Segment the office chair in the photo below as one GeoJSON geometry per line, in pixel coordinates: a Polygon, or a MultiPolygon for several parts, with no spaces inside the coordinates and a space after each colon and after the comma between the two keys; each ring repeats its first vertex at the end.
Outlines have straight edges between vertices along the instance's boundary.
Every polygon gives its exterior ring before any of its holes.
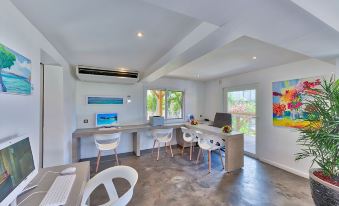
{"type": "Polygon", "coordinates": [[[105,151],[114,150],[116,159],[117,165],[119,165],[119,162],[117,153],[116,149],[118,146],[120,142],[121,131],[117,133],[109,134],[98,134],[94,135],[95,143],[98,150],[98,153],[96,167],[96,172],[98,172],[98,170],[100,162],[101,155],[101,151],[105,151]]]}
{"type": "Polygon", "coordinates": [[[160,143],[164,143],[165,145],[165,151],[166,149],[166,144],[169,144],[171,155],[173,158],[173,153],[171,145],[171,142],[170,144],[173,134],[173,128],[169,128],[171,129],[156,129],[152,130],[152,135],[154,139],[153,149],[152,150],[152,155],[156,143],[158,143],[158,149],[157,160],[159,160],[160,147],[160,143]]]}
{"type": "MultiPolygon", "coordinates": [[[[197,136],[195,131],[187,128],[185,127],[181,127],[181,128],[183,135],[183,140],[188,143],[190,143],[190,160],[192,160],[192,156],[193,144],[194,143],[198,142],[198,138],[196,138],[197,136]]],[[[185,145],[183,145],[182,151],[182,155],[184,155],[184,153],[185,145]]]]}
{"type": "Polygon", "coordinates": [[[208,168],[209,174],[211,171],[211,151],[218,150],[221,162],[222,162],[223,167],[224,169],[224,164],[221,153],[220,148],[224,146],[224,142],[220,137],[207,134],[197,133],[198,139],[199,150],[197,158],[196,164],[198,164],[200,153],[205,151],[203,150],[206,150],[208,153],[208,168]]]}
{"type": "Polygon", "coordinates": [[[104,185],[104,186],[109,197],[109,201],[101,206],[126,206],[132,198],[134,189],[138,179],[138,174],[136,170],[131,167],[127,166],[115,166],[102,171],[96,175],[91,179],[87,182],[81,202],[81,206],[88,206],[87,202],[92,192],[100,185],[104,185]],[[117,178],[122,178],[128,181],[131,187],[123,195],[119,197],[118,195],[112,179],[116,179],[117,178]]]}

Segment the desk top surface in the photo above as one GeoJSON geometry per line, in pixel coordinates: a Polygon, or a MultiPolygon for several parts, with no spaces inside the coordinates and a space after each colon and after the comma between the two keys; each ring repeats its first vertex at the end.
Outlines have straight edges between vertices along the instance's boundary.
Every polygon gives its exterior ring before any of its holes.
{"type": "Polygon", "coordinates": [[[168,128],[175,128],[180,127],[185,125],[184,121],[179,123],[167,123],[163,126],[158,126],[154,127],[149,124],[145,124],[125,125],[120,125],[116,127],[102,129],[98,128],[91,128],[77,129],[77,130],[73,132],[73,138],[79,138],[83,136],[90,136],[94,134],[107,134],[119,132],[136,132],[142,130],[149,129],[168,128]]]}
{"type": "Polygon", "coordinates": [[[190,125],[192,124],[185,122],[180,122],[178,123],[168,123],[163,126],[158,126],[154,127],[149,124],[124,125],[122,125],[118,127],[109,128],[105,129],[95,128],[91,128],[77,129],[73,134],[73,138],[79,138],[88,136],[92,136],[94,134],[107,134],[119,132],[135,132],[149,129],[168,128],[178,128],[184,126],[193,129],[200,130],[200,131],[216,135],[219,135],[225,137],[237,135],[242,134],[242,133],[234,131],[228,134],[222,132],[220,128],[214,127],[207,124],[190,125]]]}
{"type": "Polygon", "coordinates": [[[71,167],[76,167],[76,178],[71,190],[66,206],[75,206],[80,205],[83,194],[86,184],[90,177],[90,166],[88,160],[87,162],[83,162],[65,165],[58,166],[39,169],[38,175],[33,179],[30,185],[34,185],[38,184],[38,187],[25,193],[21,195],[16,199],[18,204],[26,198],[28,198],[19,206],[26,206],[39,205],[42,200],[51,186],[55,179],[59,175],[54,172],[60,172],[65,169],[71,167]],[[32,195],[29,197],[27,196],[32,195]]]}
{"type": "Polygon", "coordinates": [[[243,134],[243,133],[235,131],[233,131],[230,133],[226,133],[222,132],[222,129],[217,127],[211,126],[207,124],[200,124],[196,125],[186,124],[187,127],[191,129],[195,129],[204,132],[209,133],[215,135],[226,137],[231,136],[243,134]]]}

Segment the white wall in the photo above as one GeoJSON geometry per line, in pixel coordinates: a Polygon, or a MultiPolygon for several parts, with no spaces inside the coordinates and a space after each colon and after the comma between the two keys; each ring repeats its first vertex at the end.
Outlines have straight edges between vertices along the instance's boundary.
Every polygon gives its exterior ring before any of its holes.
{"type": "Polygon", "coordinates": [[[206,97],[207,101],[205,107],[204,114],[212,119],[216,111],[223,111],[223,88],[227,88],[250,84],[257,84],[257,150],[257,157],[262,160],[304,177],[308,177],[308,171],[310,164],[310,160],[304,160],[296,162],[294,159],[294,154],[299,151],[299,146],[296,145],[296,140],[298,136],[297,132],[290,128],[280,127],[273,126],[272,119],[272,82],[300,78],[319,76],[328,76],[335,72],[336,66],[316,60],[312,59],[298,62],[238,75],[223,79],[220,85],[219,80],[210,81],[206,83],[206,97]]]}
{"type": "Polygon", "coordinates": [[[43,163],[44,167],[49,167],[51,166],[63,164],[64,160],[64,156],[59,154],[64,154],[65,147],[64,146],[64,142],[62,137],[64,136],[63,117],[59,115],[64,113],[63,102],[63,71],[61,67],[57,66],[53,66],[45,65],[44,70],[44,79],[45,83],[44,90],[44,129],[43,152],[43,163]]]}
{"type": "MultiPolygon", "coordinates": [[[[69,70],[69,65],[66,61],[50,43],[45,38],[16,8],[9,0],[0,0],[0,5],[1,9],[0,16],[0,42],[5,45],[32,60],[32,83],[34,87],[32,95],[26,96],[4,94],[0,94],[0,138],[20,134],[29,134],[32,138],[32,150],[38,167],[39,154],[40,116],[40,73],[41,49],[47,53],[67,71],[69,70]]],[[[70,113],[60,114],[63,118],[68,119],[67,132],[63,138],[71,140],[71,131],[75,129],[75,112],[69,109],[70,113]]],[[[69,86],[65,92],[65,96],[69,97],[74,94],[75,86],[75,82],[70,75],[69,72],[65,72],[64,84],[69,86]]],[[[64,103],[65,108],[74,108],[74,100],[67,98],[64,99],[69,101],[64,103]]],[[[64,154],[65,158],[71,159],[70,149],[67,154],[64,154]]]]}
{"type": "MultiPolygon", "coordinates": [[[[138,124],[146,122],[145,111],[145,96],[147,88],[154,88],[177,89],[185,91],[185,114],[191,113],[198,117],[201,113],[202,114],[204,102],[203,94],[204,92],[204,84],[199,82],[167,78],[163,78],[146,85],[140,83],[135,85],[109,84],[83,82],[77,81],[76,91],[77,115],[77,124],[78,128],[95,127],[95,114],[101,112],[117,112],[119,124],[138,124]],[[86,105],[85,97],[89,95],[97,95],[108,96],[123,97],[125,101],[123,105],[86,105]],[[127,94],[131,96],[132,102],[127,105],[126,101],[127,94]],[[83,121],[84,119],[88,119],[89,123],[84,125],[83,121]]],[[[97,151],[95,147],[93,138],[86,138],[81,141],[81,158],[96,157],[97,151]]],[[[118,148],[118,153],[132,152],[133,150],[132,138],[131,134],[123,134],[120,145],[118,148]]],[[[147,132],[141,136],[141,149],[147,149],[152,148],[153,143],[149,132],[147,132]]],[[[175,144],[175,138],[173,138],[173,144],[175,144]]]]}

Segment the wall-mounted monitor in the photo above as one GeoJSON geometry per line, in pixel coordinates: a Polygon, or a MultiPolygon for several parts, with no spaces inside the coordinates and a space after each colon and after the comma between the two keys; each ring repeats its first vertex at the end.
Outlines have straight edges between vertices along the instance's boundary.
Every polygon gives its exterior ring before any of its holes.
{"type": "Polygon", "coordinates": [[[36,175],[38,171],[35,167],[34,160],[31,148],[30,139],[28,136],[23,136],[19,137],[13,138],[3,140],[0,144],[0,205],[8,205],[15,201],[17,197],[29,183],[36,175]]]}
{"type": "Polygon", "coordinates": [[[110,126],[116,125],[118,122],[118,114],[116,113],[99,113],[97,114],[96,115],[96,125],[97,127],[110,126]]]}

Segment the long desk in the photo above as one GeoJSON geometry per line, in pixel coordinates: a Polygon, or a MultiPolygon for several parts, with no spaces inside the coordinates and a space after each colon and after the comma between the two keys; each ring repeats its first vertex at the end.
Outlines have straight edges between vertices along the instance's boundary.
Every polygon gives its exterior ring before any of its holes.
{"type": "Polygon", "coordinates": [[[194,125],[187,124],[186,127],[196,130],[200,131],[203,133],[209,134],[221,137],[225,142],[225,171],[228,172],[234,171],[239,169],[243,167],[244,165],[244,134],[239,132],[232,131],[231,133],[227,134],[222,132],[220,128],[215,127],[204,124],[194,125]]]}
{"type": "Polygon", "coordinates": [[[72,167],[76,167],[76,178],[65,206],[80,206],[84,190],[87,183],[90,177],[90,165],[88,161],[87,162],[83,162],[66,165],[64,165],[39,169],[37,176],[33,179],[30,185],[39,184],[36,188],[24,193],[17,198],[17,203],[21,206],[32,206],[39,205],[43,199],[46,193],[51,186],[58,174],[53,173],[56,172],[60,172],[66,168],[72,167]]]}
{"type": "Polygon", "coordinates": [[[185,124],[183,123],[174,123],[172,124],[166,124],[163,126],[152,127],[152,126],[148,124],[130,125],[120,126],[117,128],[113,128],[102,130],[98,128],[77,129],[72,135],[72,161],[74,162],[78,162],[80,158],[80,148],[81,144],[80,139],[82,138],[93,137],[93,135],[98,134],[110,134],[119,132],[126,133],[132,133],[133,137],[133,149],[136,156],[140,156],[141,155],[140,146],[140,136],[141,132],[144,132],[152,129],[171,128],[179,128],[185,124]]]}
{"type": "Polygon", "coordinates": [[[184,126],[201,132],[218,136],[224,139],[226,148],[225,153],[225,168],[226,172],[230,172],[242,168],[244,164],[244,134],[237,132],[233,132],[229,134],[223,133],[220,128],[210,126],[206,124],[192,125],[188,123],[176,123],[172,124],[165,124],[164,126],[154,127],[148,124],[132,125],[127,125],[116,128],[101,130],[97,128],[78,129],[73,133],[72,140],[72,158],[73,162],[78,162],[80,157],[80,139],[82,138],[93,137],[94,134],[109,134],[119,132],[128,133],[132,133],[133,137],[133,149],[136,156],[141,156],[140,145],[140,133],[148,130],[162,128],[172,128],[176,129],[176,133],[177,139],[182,138],[181,131],[180,127],[184,126]]]}

